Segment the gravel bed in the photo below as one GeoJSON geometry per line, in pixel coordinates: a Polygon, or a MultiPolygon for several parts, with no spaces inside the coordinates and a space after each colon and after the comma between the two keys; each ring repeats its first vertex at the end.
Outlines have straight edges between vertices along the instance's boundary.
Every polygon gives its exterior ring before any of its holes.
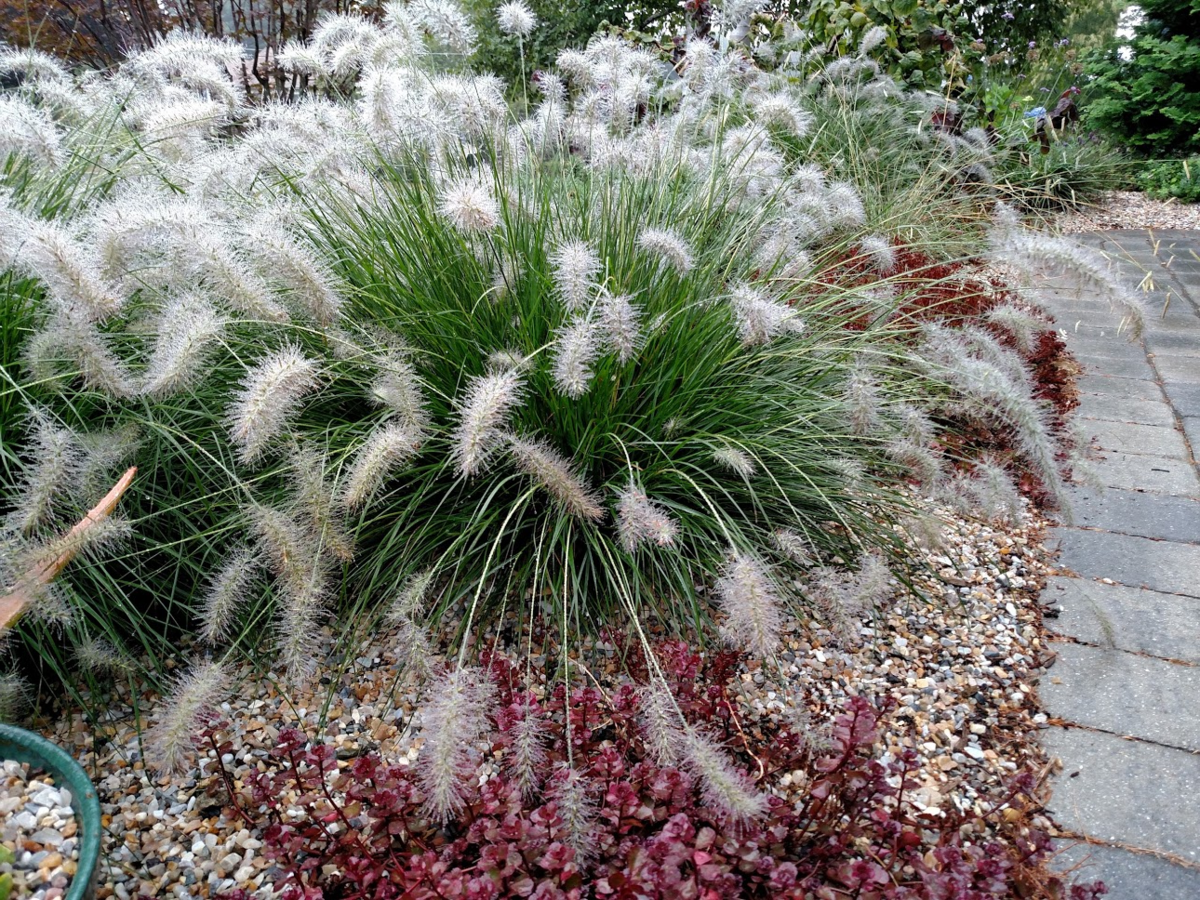
{"type": "MultiPolygon", "coordinates": [[[[926,600],[898,590],[872,617],[833,629],[815,621],[789,629],[777,661],[746,666],[735,688],[748,730],[778,716],[808,715],[816,732],[854,695],[895,701],[881,728],[887,753],[913,748],[921,760],[912,801],[926,810],[987,809],[1003,795],[1002,783],[1018,770],[1044,772],[1047,761],[1034,736],[1047,717],[1038,711],[1036,685],[1040,667],[1053,659],[1043,642],[1037,590],[1049,569],[1038,520],[1019,528],[1001,528],[959,518],[920,501],[947,524],[935,549],[912,548],[913,560],[923,565],[914,580],[926,600]]],[[[389,762],[412,763],[420,753],[419,687],[398,674],[387,634],[361,644],[342,671],[319,672],[310,687],[284,695],[268,677],[255,677],[246,665],[234,695],[222,708],[231,723],[232,750],[220,758],[214,749],[189,774],[161,779],[145,771],[133,707],[151,711],[144,726],[154,725],[157,698],[144,691],[134,704],[126,692],[111,701],[101,723],[89,724],[80,710],[63,716],[53,739],[68,747],[97,778],[105,831],[97,897],[129,900],[139,895],[193,897],[241,887],[267,896],[277,873],[262,856],[261,834],[227,811],[220,765],[239,789],[251,768],[261,768],[282,727],[295,724],[336,744],[341,761],[375,749],[389,762]]],[[[583,652],[592,676],[614,684],[622,678],[614,648],[599,642],[583,652]]],[[[791,798],[803,790],[804,772],[782,773],[763,788],[791,798]]],[[[1035,815],[1033,825],[1048,828],[1050,823],[1035,815]]]]}
{"type": "Polygon", "coordinates": [[[52,776],[31,768],[29,764],[5,759],[0,766],[0,880],[7,874],[11,879],[11,897],[38,900],[57,900],[64,895],[76,870],[79,853],[75,837],[77,828],[70,789],[56,786],[52,776]]]}
{"type": "Polygon", "coordinates": [[[1047,224],[1054,230],[1064,234],[1119,229],[1200,229],[1200,204],[1183,204],[1173,201],[1154,200],[1139,192],[1113,191],[1105,193],[1103,202],[1078,212],[1063,213],[1047,217],[1047,224]]]}

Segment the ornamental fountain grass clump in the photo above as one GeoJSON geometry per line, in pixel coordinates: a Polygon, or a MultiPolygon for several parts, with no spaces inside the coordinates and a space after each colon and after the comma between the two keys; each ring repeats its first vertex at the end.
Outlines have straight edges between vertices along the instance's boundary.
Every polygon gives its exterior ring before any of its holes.
{"type": "MultiPolygon", "coordinates": [[[[1062,495],[1053,418],[1001,328],[1029,327],[1023,308],[986,327],[909,314],[912,286],[896,273],[895,231],[906,248],[947,229],[984,239],[986,204],[958,175],[986,146],[951,135],[929,138],[933,98],[905,93],[863,59],[836,60],[811,79],[755,70],[736,52],[693,40],[674,78],[653,55],[609,36],[563,54],[527,118],[514,120],[497,81],[459,67],[470,42],[444,3],[390,3],[382,27],[350,14],[326,18],[309,46],[291,45],[280,61],[296,79],[298,103],[249,107],[223,74],[238,47],[177,33],[108,74],[78,81],[38,53],[7,53],[4,65],[25,72],[0,205],[0,261],[5,267],[5,426],[24,433],[21,450],[7,448],[2,573],[9,583],[74,513],[71,504],[133,461],[144,475],[126,508],[131,525],[117,551],[44,590],[19,633],[64,675],[82,661],[108,667],[141,650],[164,681],[179,633],[198,634],[212,655],[178,683],[151,741],[164,770],[190,765],[191,722],[224,688],[223,655],[259,651],[285,681],[313,673],[327,623],[387,617],[418,660],[430,625],[452,624],[462,656],[436,683],[462,700],[453,722],[467,731],[488,698],[469,648],[483,622],[553,623],[563,639],[619,621],[647,645],[644,622],[676,635],[713,632],[770,661],[782,619],[820,587],[804,580],[835,560],[872,584],[904,551],[894,526],[910,514],[897,486],[912,479],[928,492],[1010,485],[1012,471],[1034,473],[1052,498],[1062,495]],[[992,421],[1015,435],[1008,468],[984,463],[950,477],[933,424],[952,415],[992,421]],[[827,254],[861,257],[872,281],[823,282],[812,264],[827,254]],[[850,163],[818,153],[869,121],[850,163]],[[955,211],[954,229],[939,221],[935,199],[955,211]]],[[[1065,254],[1000,216],[992,246],[1018,261],[1065,254]]],[[[441,815],[459,807],[455,783],[428,769],[425,788],[441,815]]]]}

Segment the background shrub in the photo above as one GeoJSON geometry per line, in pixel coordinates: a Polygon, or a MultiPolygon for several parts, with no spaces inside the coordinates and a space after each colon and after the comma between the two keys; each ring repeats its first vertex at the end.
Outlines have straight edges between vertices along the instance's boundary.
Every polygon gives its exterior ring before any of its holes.
{"type": "Polygon", "coordinates": [[[1147,195],[1160,200],[1175,199],[1184,203],[1200,203],[1200,156],[1187,159],[1147,162],[1138,169],[1137,184],[1147,195]]]}

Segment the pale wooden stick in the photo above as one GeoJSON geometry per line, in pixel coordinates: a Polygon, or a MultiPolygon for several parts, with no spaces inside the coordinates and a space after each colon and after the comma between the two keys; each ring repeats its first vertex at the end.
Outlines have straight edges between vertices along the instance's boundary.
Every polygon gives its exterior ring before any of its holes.
{"type": "Polygon", "coordinates": [[[30,603],[37,587],[50,583],[76,555],[83,542],[70,540],[81,536],[88,530],[111,514],[122,496],[130,485],[137,471],[136,467],[130,467],[108,493],[71,529],[67,536],[68,548],[56,557],[37,564],[25,574],[11,592],[0,599],[0,632],[12,626],[30,603]]]}

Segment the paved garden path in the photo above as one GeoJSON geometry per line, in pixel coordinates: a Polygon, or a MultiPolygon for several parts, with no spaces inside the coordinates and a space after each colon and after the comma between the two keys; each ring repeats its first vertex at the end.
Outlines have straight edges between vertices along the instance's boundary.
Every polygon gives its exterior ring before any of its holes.
{"type": "Polygon", "coordinates": [[[1104,879],[1112,900],[1197,900],[1200,896],[1200,470],[1200,232],[1126,230],[1079,236],[1079,240],[1112,256],[1132,286],[1146,280],[1148,313],[1144,339],[1132,343],[1118,331],[1119,318],[1104,302],[1048,281],[1043,294],[1071,349],[1087,370],[1080,380],[1082,423],[1104,456],[1094,464],[1097,486],[1074,487],[1074,525],[1052,529],[1048,544],[1061,546],[1060,566],[1075,575],[1051,578],[1042,598],[1052,616],[1046,624],[1061,636],[1053,646],[1059,659],[1040,682],[1041,697],[1054,724],[1042,734],[1049,753],[1063,760],[1049,806],[1062,827],[1089,840],[1069,848],[1063,858],[1085,864],[1080,873],[1085,880],[1104,879]]]}

